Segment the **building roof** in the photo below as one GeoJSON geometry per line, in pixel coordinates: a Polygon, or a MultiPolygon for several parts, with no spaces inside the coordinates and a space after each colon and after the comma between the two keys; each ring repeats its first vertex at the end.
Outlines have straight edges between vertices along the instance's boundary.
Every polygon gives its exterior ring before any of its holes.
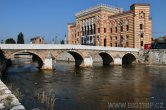
{"type": "Polygon", "coordinates": [[[44,38],[39,36],[29,39],[32,41],[33,40],[39,39],[43,39],[44,41],[44,38]]]}
{"type": "Polygon", "coordinates": [[[131,5],[130,8],[131,9],[135,6],[150,6],[150,4],[144,3],[135,3],[131,5]]]}
{"type": "Polygon", "coordinates": [[[130,6],[135,6],[133,5],[138,6],[150,6],[150,4],[146,3],[135,3],[130,6]]]}
{"type": "Polygon", "coordinates": [[[85,16],[85,15],[93,13],[98,11],[105,10],[103,11],[108,11],[112,13],[119,13],[123,12],[123,9],[121,8],[116,8],[112,6],[104,4],[99,4],[99,5],[86,9],[79,12],[74,15],[77,17],[85,16]]]}
{"type": "Polygon", "coordinates": [[[68,25],[75,25],[75,23],[68,23],[68,25]]]}

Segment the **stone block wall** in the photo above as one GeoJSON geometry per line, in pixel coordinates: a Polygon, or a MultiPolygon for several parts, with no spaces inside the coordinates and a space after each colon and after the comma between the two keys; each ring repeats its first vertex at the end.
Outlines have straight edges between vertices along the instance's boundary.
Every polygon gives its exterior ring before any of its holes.
{"type": "Polygon", "coordinates": [[[166,50],[164,49],[156,49],[152,50],[143,50],[139,52],[139,62],[145,64],[164,64],[162,65],[166,64],[166,50]]]}

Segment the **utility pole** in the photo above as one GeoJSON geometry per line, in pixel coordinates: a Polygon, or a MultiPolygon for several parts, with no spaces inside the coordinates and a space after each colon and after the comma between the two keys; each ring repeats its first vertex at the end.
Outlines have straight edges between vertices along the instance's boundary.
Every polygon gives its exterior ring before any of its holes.
{"type": "Polygon", "coordinates": [[[65,35],[64,44],[67,44],[66,33],[65,35]]]}

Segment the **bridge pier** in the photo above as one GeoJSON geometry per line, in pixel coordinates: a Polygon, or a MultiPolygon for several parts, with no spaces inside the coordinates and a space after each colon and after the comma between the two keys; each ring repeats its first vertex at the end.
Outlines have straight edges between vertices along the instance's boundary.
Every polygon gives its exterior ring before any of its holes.
{"type": "Polygon", "coordinates": [[[51,58],[45,58],[43,62],[43,65],[41,69],[46,70],[54,70],[55,69],[54,66],[53,59],[51,58]]]}
{"type": "Polygon", "coordinates": [[[93,60],[91,56],[87,56],[83,58],[83,60],[82,61],[79,61],[79,63],[77,63],[78,61],[76,61],[76,66],[81,66],[81,67],[92,67],[93,66],[93,60]],[[81,62],[81,63],[80,63],[81,62]]]}
{"type": "Polygon", "coordinates": [[[118,57],[114,58],[114,65],[122,65],[122,58],[118,57]]]}
{"type": "Polygon", "coordinates": [[[86,56],[84,59],[84,67],[92,67],[93,65],[93,60],[91,56],[86,56]]]}

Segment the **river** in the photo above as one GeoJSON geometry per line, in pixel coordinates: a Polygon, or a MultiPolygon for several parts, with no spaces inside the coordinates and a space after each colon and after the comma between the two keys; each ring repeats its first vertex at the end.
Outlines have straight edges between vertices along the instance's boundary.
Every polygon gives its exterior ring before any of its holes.
{"type": "MultiPolygon", "coordinates": [[[[18,88],[19,88],[22,95],[20,102],[29,110],[35,108],[39,108],[43,110],[47,110],[49,106],[48,102],[43,102],[39,99],[39,95],[44,94],[49,97],[47,100],[55,100],[55,104],[50,107],[53,107],[53,110],[108,110],[115,109],[114,107],[110,107],[109,104],[116,103],[143,103],[147,104],[152,103],[154,104],[159,103],[158,107],[165,108],[166,100],[165,102],[166,94],[166,68],[162,66],[156,66],[134,65],[112,66],[103,66],[100,64],[96,64],[91,68],[75,68],[74,63],[58,62],[55,64],[56,70],[54,71],[38,71],[34,65],[26,63],[24,64],[16,64],[9,68],[6,76],[2,78],[3,82],[8,86],[12,85],[12,92],[18,88]]],[[[152,106],[151,109],[155,108],[157,106],[152,106]]],[[[148,109],[150,107],[145,107],[148,109]]]]}

